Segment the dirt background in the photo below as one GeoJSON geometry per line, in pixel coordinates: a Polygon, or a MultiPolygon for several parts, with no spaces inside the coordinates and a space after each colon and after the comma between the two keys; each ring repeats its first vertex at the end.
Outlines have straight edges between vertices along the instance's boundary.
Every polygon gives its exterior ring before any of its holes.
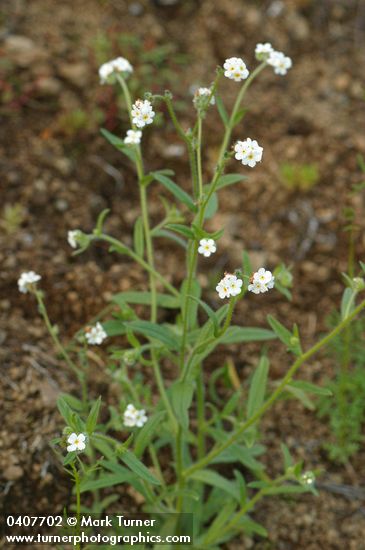
{"type": "MultiPolygon", "coordinates": [[[[347,197],[352,185],[362,180],[355,156],[365,154],[364,111],[365,4],[363,0],[219,1],[148,2],[110,1],[3,0],[0,7],[0,167],[1,205],[0,250],[1,324],[0,497],[7,513],[52,510],[70,504],[70,487],[47,442],[63,428],[54,403],[60,390],[77,391],[67,372],[61,370],[31,297],[18,294],[16,282],[21,271],[32,269],[41,274],[50,314],[66,339],[102,309],[113,292],[145,287],[145,275],[131,263],[106,254],[105,247],[94,247],[82,256],[72,257],[65,235],[71,228],[92,229],[98,213],[105,208],[112,209],[106,229],[130,243],[132,226],[138,214],[138,197],[134,176],[127,163],[99,136],[100,125],[123,135],[127,127],[113,88],[99,86],[97,68],[108,56],[126,55],[137,69],[137,89],[158,92],[170,87],[182,108],[182,125],[187,128],[195,116],[190,103],[192,86],[210,84],[216,65],[231,56],[241,56],[252,66],[255,43],[268,41],[292,57],[295,65],[285,79],[266,71],[248,94],[249,111],[236,137],[252,136],[264,146],[264,161],[239,188],[228,188],[221,196],[220,211],[210,224],[211,230],[226,228],[216,257],[200,268],[200,276],[212,306],[218,303],[210,281],[225,269],[233,269],[240,264],[242,248],[247,249],[256,265],[272,266],[281,261],[292,265],[295,283],[292,304],[275,292],[265,299],[253,295],[238,308],[235,323],[264,326],[267,312],[287,323],[299,322],[305,346],[313,342],[325,327],[325,318],[339,302],[342,290],[340,272],[346,269],[347,245],[342,212],[345,204],[355,207],[360,230],[357,241],[357,258],[364,257],[364,204],[362,196],[347,197]],[[281,173],[283,162],[317,165],[319,182],[307,192],[285,187],[281,173]],[[4,213],[9,206],[17,207],[10,217],[4,213]]],[[[363,449],[345,468],[329,462],[320,444],[330,437],[327,425],[294,401],[278,403],[263,425],[270,472],[280,472],[279,440],[284,440],[297,458],[303,458],[307,469],[321,468],[320,496],[267,500],[258,506],[253,517],[269,530],[268,540],[242,538],[228,548],[361,550],[365,548],[364,457],[363,449]]],[[[185,154],[166,116],[164,125],[147,130],[144,145],[148,169],[174,168],[182,187],[189,188],[185,154]]],[[[219,146],[220,120],[212,111],[206,120],[204,171],[210,176],[219,146]]],[[[182,279],[181,256],[162,240],[157,246],[157,262],[170,280],[177,283],[182,279]]],[[[259,351],[235,347],[228,351],[242,380],[250,376],[259,351]]],[[[302,377],[320,383],[334,372],[333,361],[321,356],[302,368],[302,377]]],[[[271,378],[281,377],[290,362],[286,354],[273,343],[271,378]]],[[[102,371],[95,373],[95,392],[111,398],[102,371]]],[[[161,213],[155,189],[149,202],[153,221],[158,221],[161,213]]],[[[224,97],[231,103],[236,89],[232,82],[224,82],[224,97]]]]}

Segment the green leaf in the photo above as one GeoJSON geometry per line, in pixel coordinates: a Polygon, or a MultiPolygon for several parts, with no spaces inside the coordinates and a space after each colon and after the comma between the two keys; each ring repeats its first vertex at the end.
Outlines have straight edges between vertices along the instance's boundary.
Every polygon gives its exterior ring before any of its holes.
{"type": "Polygon", "coordinates": [[[304,406],[310,410],[314,410],[316,408],[311,400],[303,390],[290,384],[288,384],[285,388],[286,391],[291,394],[300,401],[301,401],[304,406]]]}
{"type": "Polygon", "coordinates": [[[99,397],[94,403],[91,409],[87,419],[86,422],[86,430],[89,435],[90,435],[94,432],[96,427],[100,409],[101,403],[101,397],[99,397]]]}
{"type": "Polygon", "coordinates": [[[212,470],[207,469],[203,469],[193,473],[190,477],[193,479],[220,489],[225,492],[236,500],[240,503],[241,499],[239,487],[232,481],[227,480],[227,479],[216,472],[212,470]]]}
{"type": "Polygon", "coordinates": [[[143,427],[139,432],[135,440],[134,448],[134,452],[137,457],[141,457],[145,449],[149,444],[156,431],[161,425],[166,415],[164,411],[160,411],[151,416],[143,427]]]}
{"type": "Polygon", "coordinates": [[[267,318],[268,322],[273,330],[281,341],[286,345],[289,351],[298,356],[302,353],[299,337],[298,328],[294,325],[293,334],[288,329],[272,316],[268,314],[267,318]]]}
{"type": "Polygon", "coordinates": [[[113,134],[107,130],[102,128],[101,133],[107,140],[110,143],[117,149],[124,154],[131,160],[134,162],[136,161],[136,152],[134,147],[127,146],[124,142],[124,140],[113,134]]]}
{"type": "Polygon", "coordinates": [[[268,373],[269,369],[269,361],[266,356],[262,356],[252,378],[248,397],[247,408],[247,419],[251,418],[260,408],[264,401],[266,389],[268,373]]]}
{"type": "MultiPolygon", "coordinates": [[[[126,291],[113,295],[111,299],[112,302],[117,304],[119,307],[123,308],[125,304],[129,304],[150,305],[152,296],[150,292],[136,291],[126,291]]],[[[180,309],[180,301],[178,297],[172,296],[167,294],[157,293],[157,305],[160,307],[170,309],[180,309]]]]}
{"type": "MultiPolygon", "coordinates": [[[[187,315],[187,327],[191,330],[197,323],[197,313],[198,305],[197,301],[193,302],[190,298],[189,301],[185,300],[188,285],[187,280],[184,280],[181,287],[181,297],[183,308],[182,314],[183,316],[187,315]],[[188,311],[184,310],[187,305],[188,311]]],[[[197,280],[194,279],[191,284],[189,296],[193,296],[197,299],[200,299],[201,291],[200,285],[197,280]]]]}
{"type": "Polygon", "coordinates": [[[229,120],[229,118],[223,102],[221,98],[218,94],[215,94],[215,97],[217,108],[223,123],[225,127],[227,127],[229,120]]]}
{"type": "Polygon", "coordinates": [[[187,381],[178,381],[173,383],[170,387],[168,392],[170,396],[170,400],[178,420],[183,429],[187,430],[189,426],[189,409],[191,405],[193,397],[194,391],[194,383],[187,381]]]}
{"type": "Polygon", "coordinates": [[[216,190],[219,190],[227,186],[229,186],[241,181],[243,181],[249,179],[245,175],[237,173],[234,173],[230,174],[223,175],[218,179],[216,190]]]}
{"type": "Polygon", "coordinates": [[[157,230],[159,231],[154,231],[153,233],[153,237],[161,237],[169,239],[180,245],[182,248],[187,249],[187,245],[186,241],[185,241],[176,235],[172,232],[162,229],[157,230]]]}
{"type": "Polygon", "coordinates": [[[126,327],[124,322],[120,320],[109,320],[102,323],[103,328],[108,336],[109,337],[123,335],[126,333],[126,327]]]}
{"type": "MultiPolygon", "coordinates": [[[[209,305],[204,302],[204,301],[197,297],[189,294],[189,298],[192,299],[198,303],[203,309],[211,320],[213,324],[214,328],[214,336],[217,336],[219,330],[219,326],[218,319],[216,314],[209,305]]],[[[200,285],[199,288],[200,290],[200,285]]]]}
{"type": "Polygon", "coordinates": [[[160,485],[160,482],[141,461],[130,451],[126,450],[120,456],[121,461],[132,471],[139,477],[150,483],[157,485],[160,485]]]}
{"type": "Polygon", "coordinates": [[[166,225],[167,228],[172,230],[179,234],[180,234],[189,239],[194,239],[194,232],[188,226],[181,224],[176,224],[171,223],[166,225]]]}
{"type": "Polygon", "coordinates": [[[156,180],[160,182],[178,201],[186,205],[191,212],[196,212],[197,208],[192,198],[180,187],[168,177],[158,172],[152,172],[152,174],[156,180]]]}
{"type": "Polygon", "coordinates": [[[305,392],[311,393],[316,395],[325,396],[332,396],[333,394],[331,390],[327,388],[323,388],[319,386],[313,384],[306,381],[293,381],[289,384],[293,387],[295,387],[305,392]]]}
{"type": "Polygon", "coordinates": [[[72,410],[65,400],[64,397],[60,396],[57,400],[57,406],[60,413],[68,426],[73,427],[74,425],[75,412],[72,410]]]}
{"type": "Polygon", "coordinates": [[[134,249],[137,255],[143,257],[144,251],[144,235],[143,222],[142,217],[138,217],[136,221],[134,227],[133,239],[134,245],[134,249]]]}
{"type": "Polygon", "coordinates": [[[218,209],[218,198],[217,193],[213,193],[209,200],[205,210],[204,217],[204,219],[210,219],[214,216],[218,209]]]}
{"type": "Polygon", "coordinates": [[[89,491],[93,492],[100,489],[107,488],[111,487],[115,485],[119,485],[128,482],[129,484],[132,476],[130,471],[125,468],[125,473],[119,472],[121,473],[104,474],[100,475],[97,479],[91,479],[84,478],[80,485],[80,489],[81,493],[89,491]]]}
{"type": "Polygon", "coordinates": [[[283,443],[280,444],[284,459],[284,467],[285,471],[293,465],[293,460],[289,450],[287,446],[283,443]]]}
{"type": "Polygon", "coordinates": [[[247,108],[243,108],[238,111],[233,119],[232,125],[235,126],[239,124],[247,112],[248,110],[247,108]]]}
{"type": "Polygon", "coordinates": [[[352,288],[346,288],[344,291],[341,302],[341,319],[343,320],[347,318],[352,312],[353,311],[355,306],[355,302],[354,298],[356,294],[352,288]]]}
{"type": "Polygon", "coordinates": [[[97,221],[96,226],[94,230],[94,234],[99,235],[102,233],[103,229],[104,222],[106,218],[110,211],[110,209],[104,209],[99,215],[97,221]]]}
{"type": "Polygon", "coordinates": [[[275,333],[267,329],[252,327],[246,327],[232,326],[227,329],[225,334],[221,338],[219,343],[226,344],[231,344],[244,342],[263,341],[275,339],[276,337],[275,333]]]}
{"type": "Polygon", "coordinates": [[[148,321],[140,320],[135,321],[127,322],[127,326],[134,331],[143,334],[147,338],[153,340],[157,340],[167,346],[168,349],[175,350],[179,349],[179,339],[171,329],[166,325],[160,325],[148,321]]]}

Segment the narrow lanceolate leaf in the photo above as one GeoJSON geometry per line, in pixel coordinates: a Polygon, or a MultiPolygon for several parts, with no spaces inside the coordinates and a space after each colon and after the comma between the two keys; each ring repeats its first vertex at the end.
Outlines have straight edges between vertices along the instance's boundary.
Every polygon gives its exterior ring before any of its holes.
{"type": "Polygon", "coordinates": [[[86,421],[86,430],[88,434],[92,434],[94,431],[96,427],[100,409],[101,403],[101,397],[99,397],[95,402],[92,407],[86,421]]]}
{"type": "Polygon", "coordinates": [[[333,395],[332,391],[327,388],[324,388],[308,382],[306,381],[294,381],[290,382],[291,386],[299,389],[305,392],[311,393],[315,395],[325,396],[329,396],[333,395]]]}
{"type": "Polygon", "coordinates": [[[195,296],[189,294],[189,298],[197,302],[202,308],[206,313],[211,320],[213,324],[214,328],[214,336],[217,336],[219,329],[219,325],[217,316],[210,306],[207,304],[202,300],[195,296]]]}
{"type": "Polygon", "coordinates": [[[57,406],[61,415],[67,424],[72,427],[74,419],[74,412],[70,407],[62,396],[57,399],[57,406]]]}
{"type": "Polygon", "coordinates": [[[194,233],[188,226],[181,224],[175,224],[171,223],[171,224],[166,225],[167,228],[180,234],[189,239],[194,239],[194,233]]]}
{"type": "Polygon", "coordinates": [[[220,339],[220,343],[227,344],[231,344],[244,342],[259,341],[271,340],[277,338],[274,332],[267,329],[252,327],[247,327],[231,326],[220,339]]]}
{"type": "Polygon", "coordinates": [[[266,389],[268,373],[269,369],[269,361],[266,356],[262,356],[252,378],[251,384],[248,397],[247,408],[247,419],[251,418],[260,408],[264,401],[266,389]]]}
{"type": "Polygon", "coordinates": [[[160,411],[151,416],[143,427],[139,432],[135,440],[134,447],[134,452],[137,457],[141,457],[146,447],[148,446],[154,435],[161,427],[161,423],[164,421],[166,414],[164,411],[160,411]]]}
{"type": "Polygon", "coordinates": [[[190,211],[195,212],[198,210],[192,198],[180,187],[172,180],[168,177],[158,172],[152,172],[152,174],[156,180],[160,182],[169,192],[173,194],[176,199],[180,202],[186,205],[190,211]]]}
{"type": "Polygon", "coordinates": [[[205,210],[204,219],[211,219],[216,213],[218,209],[218,198],[217,193],[213,193],[209,200],[205,210]]]}
{"type": "MultiPolygon", "coordinates": [[[[184,280],[181,287],[182,312],[184,318],[187,317],[187,326],[190,330],[195,327],[197,323],[197,315],[198,303],[193,301],[191,298],[187,300],[186,291],[187,293],[187,280],[184,280]]],[[[195,298],[199,299],[201,294],[201,288],[197,280],[193,280],[191,284],[190,292],[190,296],[194,296],[195,298]]]]}
{"type": "Polygon", "coordinates": [[[235,481],[230,481],[216,472],[212,470],[207,469],[203,469],[196,472],[191,475],[191,479],[194,479],[203,483],[211,486],[216,487],[227,493],[228,495],[233,496],[239,503],[241,500],[240,493],[240,489],[235,481]]]}
{"type": "Polygon", "coordinates": [[[124,143],[124,140],[113,134],[107,130],[102,128],[101,133],[107,140],[110,143],[117,149],[127,156],[131,160],[135,163],[136,155],[135,148],[129,146],[124,143]]]}
{"type": "Polygon", "coordinates": [[[162,343],[168,347],[168,349],[174,350],[179,349],[179,339],[170,328],[166,325],[160,325],[147,321],[141,320],[136,321],[127,322],[127,326],[134,331],[140,333],[149,339],[156,340],[162,343]]]}
{"type": "Polygon", "coordinates": [[[174,411],[179,422],[181,426],[184,430],[187,430],[189,425],[189,409],[191,405],[194,391],[194,386],[192,382],[188,381],[177,381],[169,388],[169,392],[170,398],[174,411]]]}
{"type": "MultiPolygon", "coordinates": [[[[150,292],[137,291],[126,291],[114,295],[111,299],[112,302],[115,303],[122,308],[127,304],[150,305],[152,296],[150,292]]],[[[157,305],[164,308],[171,309],[180,309],[180,301],[178,297],[172,296],[167,294],[157,293],[157,305]]]]}
{"type": "Polygon", "coordinates": [[[160,482],[141,461],[130,451],[125,451],[120,455],[120,459],[127,467],[141,478],[148,482],[156,485],[160,485],[160,482]]]}
{"type": "Polygon", "coordinates": [[[187,245],[186,241],[174,233],[170,231],[164,229],[160,229],[158,230],[153,232],[153,237],[159,237],[168,239],[173,241],[183,248],[187,250],[187,245]]]}
{"type": "Polygon", "coordinates": [[[355,294],[352,288],[346,288],[343,294],[341,302],[341,318],[342,320],[346,319],[353,310],[355,306],[355,299],[354,301],[355,294]]]}
{"type": "Polygon", "coordinates": [[[135,253],[142,257],[143,257],[144,251],[144,235],[143,222],[142,217],[139,217],[136,221],[134,227],[133,240],[135,253]]]}
{"type": "Polygon", "coordinates": [[[224,188],[224,187],[232,185],[238,182],[243,181],[247,179],[247,176],[237,173],[233,173],[231,174],[227,174],[220,177],[218,181],[216,189],[218,190],[224,188]]]}
{"type": "Polygon", "coordinates": [[[293,333],[288,330],[288,329],[272,316],[270,314],[267,318],[268,322],[273,330],[281,341],[286,345],[289,351],[298,356],[302,353],[301,347],[298,330],[296,326],[294,325],[293,333]]]}
{"type": "Polygon", "coordinates": [[[218,111],[225,127],[228,125],[229,119],[228,115],[223,102],[220,96],[216,94],[215,95],[216,102],[218,110],[218,111]]]}

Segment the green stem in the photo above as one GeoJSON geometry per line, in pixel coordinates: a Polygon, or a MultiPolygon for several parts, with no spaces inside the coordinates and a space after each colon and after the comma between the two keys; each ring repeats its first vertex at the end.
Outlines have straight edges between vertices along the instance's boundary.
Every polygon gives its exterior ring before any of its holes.
{"type": "Polygon", "coordinates": [[[35,290],[34,294],[37,300],[39,310],[44,321],[46,327],[54,343],[56,348],[65,361],[68,366],[74,373],[81,382],[82,374],[76,365],[71,359],[64,347],[58,338],[57,333],[50,320],[44,303],[41,291],[35,290]]]}
{"type": "Polygon", "coordinates": [[[202,459],[205,454],[205,395],[204,374],[201,368],[199,370],[199,374],[197,378],[197,389],[196,393],[197,403],[197,420],[198,426],[197,441],[197,445],[198,459],[202,459]]]}
{"type": "Polygon", "coordinates": [[[203,186],[202,163],[201,155],[202,139],[202,120],[200,115],[198,115],[198,132],[197,141],[198,139],[197,148],[197,163],[198,181],[198,185],[199,199],[201,199],[203,195],[203,186]]]}
{"type": "Polygon", "coordinates": [[[194,472],[203,468],[207,465],[226,449],[236,442],[243,433],[260,419],[263,414],[267,411],[283,392],[290,381],[301,365],[315,354],[326,345],[350,323],[365,307],[365,300],[355,308],[353,312],[328,334],[307,351],[299,357],[297,359],[287,373],[277,388],[254,415],[250,418],[241,426],[223,443],[212,449],[204,458],[193,465],[184,472],[184,476],[188,477],[194,472]]]}

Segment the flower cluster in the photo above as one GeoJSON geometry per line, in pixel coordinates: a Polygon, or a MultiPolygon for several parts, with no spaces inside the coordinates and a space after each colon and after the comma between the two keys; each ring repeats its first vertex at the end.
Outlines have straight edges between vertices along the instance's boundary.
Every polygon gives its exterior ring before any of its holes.
{"type": "Polygon", "coordinates": [[[266,62],[274,68],[274,73],[280,75],[286,75],[287,71],[292,67],[292,62],[291,58],[286,56],[283,52],[273,51],[266,62]]]}
{"type": "Polygon", "coordinates": [[[212,239],[208,239],[204,238],[200,240],[199,244],[198,253],[204,255],[204,257],[209,257],[216,252],[217,249],[215,241],[212,239]]]}
{"type": "Polygon", "coordinates": [[[33,289],[33,285],[39,281],[40,279],[41,281],[41,276],[33,271],[28,271],[30,272],[26,272],[22,273],[18,280],[18,287],[20,292],[25,293],[26,293],[33,289]]]}
{"type": "Polygon", "coordinates": [[[238,82],[245,79],[249,76],[249,72],[244,62],[241,58],[233,57],[225,60],[225,62],[223,66],[225,70],[224,75],[228,78],[238,82]]]}
{"type": "Polygon", "coordinates": [[[257,60],[262,61],[266,61],[274,51],[274,49],[270,43],[258,43],[256,46],[255,51],[255,55],[257,60]]]}
{"type": "Polygon", "coordinates": [[[315,482],[315,476],[313,472],[311,471],[307,471],[303,473],[301,477],[301,482],[306,485],[312,486],[315,482]]]}
{"type": "Polygon", "coordinates": [[[67,442],[68,443],[67,450],[68,452],[81,451],[83,451],[86,447],[86,436],[82,433],[79,434],[73,433],[68,437],[67,442]]]}
{"type": "Polygon", "coordinates": [[[133,404],[128,404],[124,413],[123,420],[125,427],[141,427],[147,422],[148,418],[146,414],[144,409],[137,410],[133,404]]]}
{"type": "Polygon", "coordinates": [[[127,131],[127,134],[124,140],[124,143],[128,145],[136,145],[140,144],[142,136],[142,132],[139,130],[135,130],[131,129],[127,131]]]}
{"type": "Polygon", "coordinates": [[[99,68],[99,75],[101,84],[110,84],[114,83],[115,79],[115,75],[119,73],[124,77],[128,76],[129,74],[133,72],[133,68],[129,61],[121,56],[117,58],[105,63],[99,68]]]}
{"type": "Polygon", "coordinates": [[[231,297],[236,296],[240,294],[243,282],[240,278],[239,280],[236,275],[230,274],[225,274],[224,278],[220,281],[216,287],[216,291],[217,291],[220,298],[222,299],[231,297]]]}
{"type": "Polygon", "coordinates": [[[151,102],[147,100],[143,100],[137,99],[132,108],[132,121],[138,128],[142,128],[146,125],[151,124],[156,113],[153,110],[151,102]]]}
{"type": "Polygon", "coordinates": [[[274,68],[275,74],[281,75],[285,75],[292,66],[292,60],[283,53],[275,50],[269,42],[264,44],[260,43],[256,45],[255,53],[256,57],[260,61],[265,61],[274,68]]]}
{"type": "Polygon", "coordinates": [[[89,345],[100,345],[107,337],[107,335],[101,324],[102,323],[97,322],[95,326],[91,327],[87,327],[85,330],[85,337],[89,345]]]}
{"type": "Polygon", "coordinates": [[[196,107],[198,108],[210,97],[209,105],[214,105],[215,103],[215,99],[214,95],[210,95],[212,94],[212,90],[209,88],[205,87],[201,87],[196,90],[196,91],[194,95],[194,100],[193,100],[196,107]]]}
{"type": "Polygon", "coordinates": [[[250,280],[250,284],[248,286],[248,290],[256,294],[263,293],[267,292],[268,290],[273,288],[275,283],[275,278],[270,271],[265,270],[265,268],[261,268],[256,272],[254,273],[250,280]]]}
{"type": "Polygon", "coordinates": [[[248,138],[244,141],[239,141],[234,145],[235,157],[236,159],[241,161],[243,165],[246,165],[250,167],[255,167],[256,163],[262,161],[263,147],[259,146],[257,141],[250,138],[248,138]]]}

